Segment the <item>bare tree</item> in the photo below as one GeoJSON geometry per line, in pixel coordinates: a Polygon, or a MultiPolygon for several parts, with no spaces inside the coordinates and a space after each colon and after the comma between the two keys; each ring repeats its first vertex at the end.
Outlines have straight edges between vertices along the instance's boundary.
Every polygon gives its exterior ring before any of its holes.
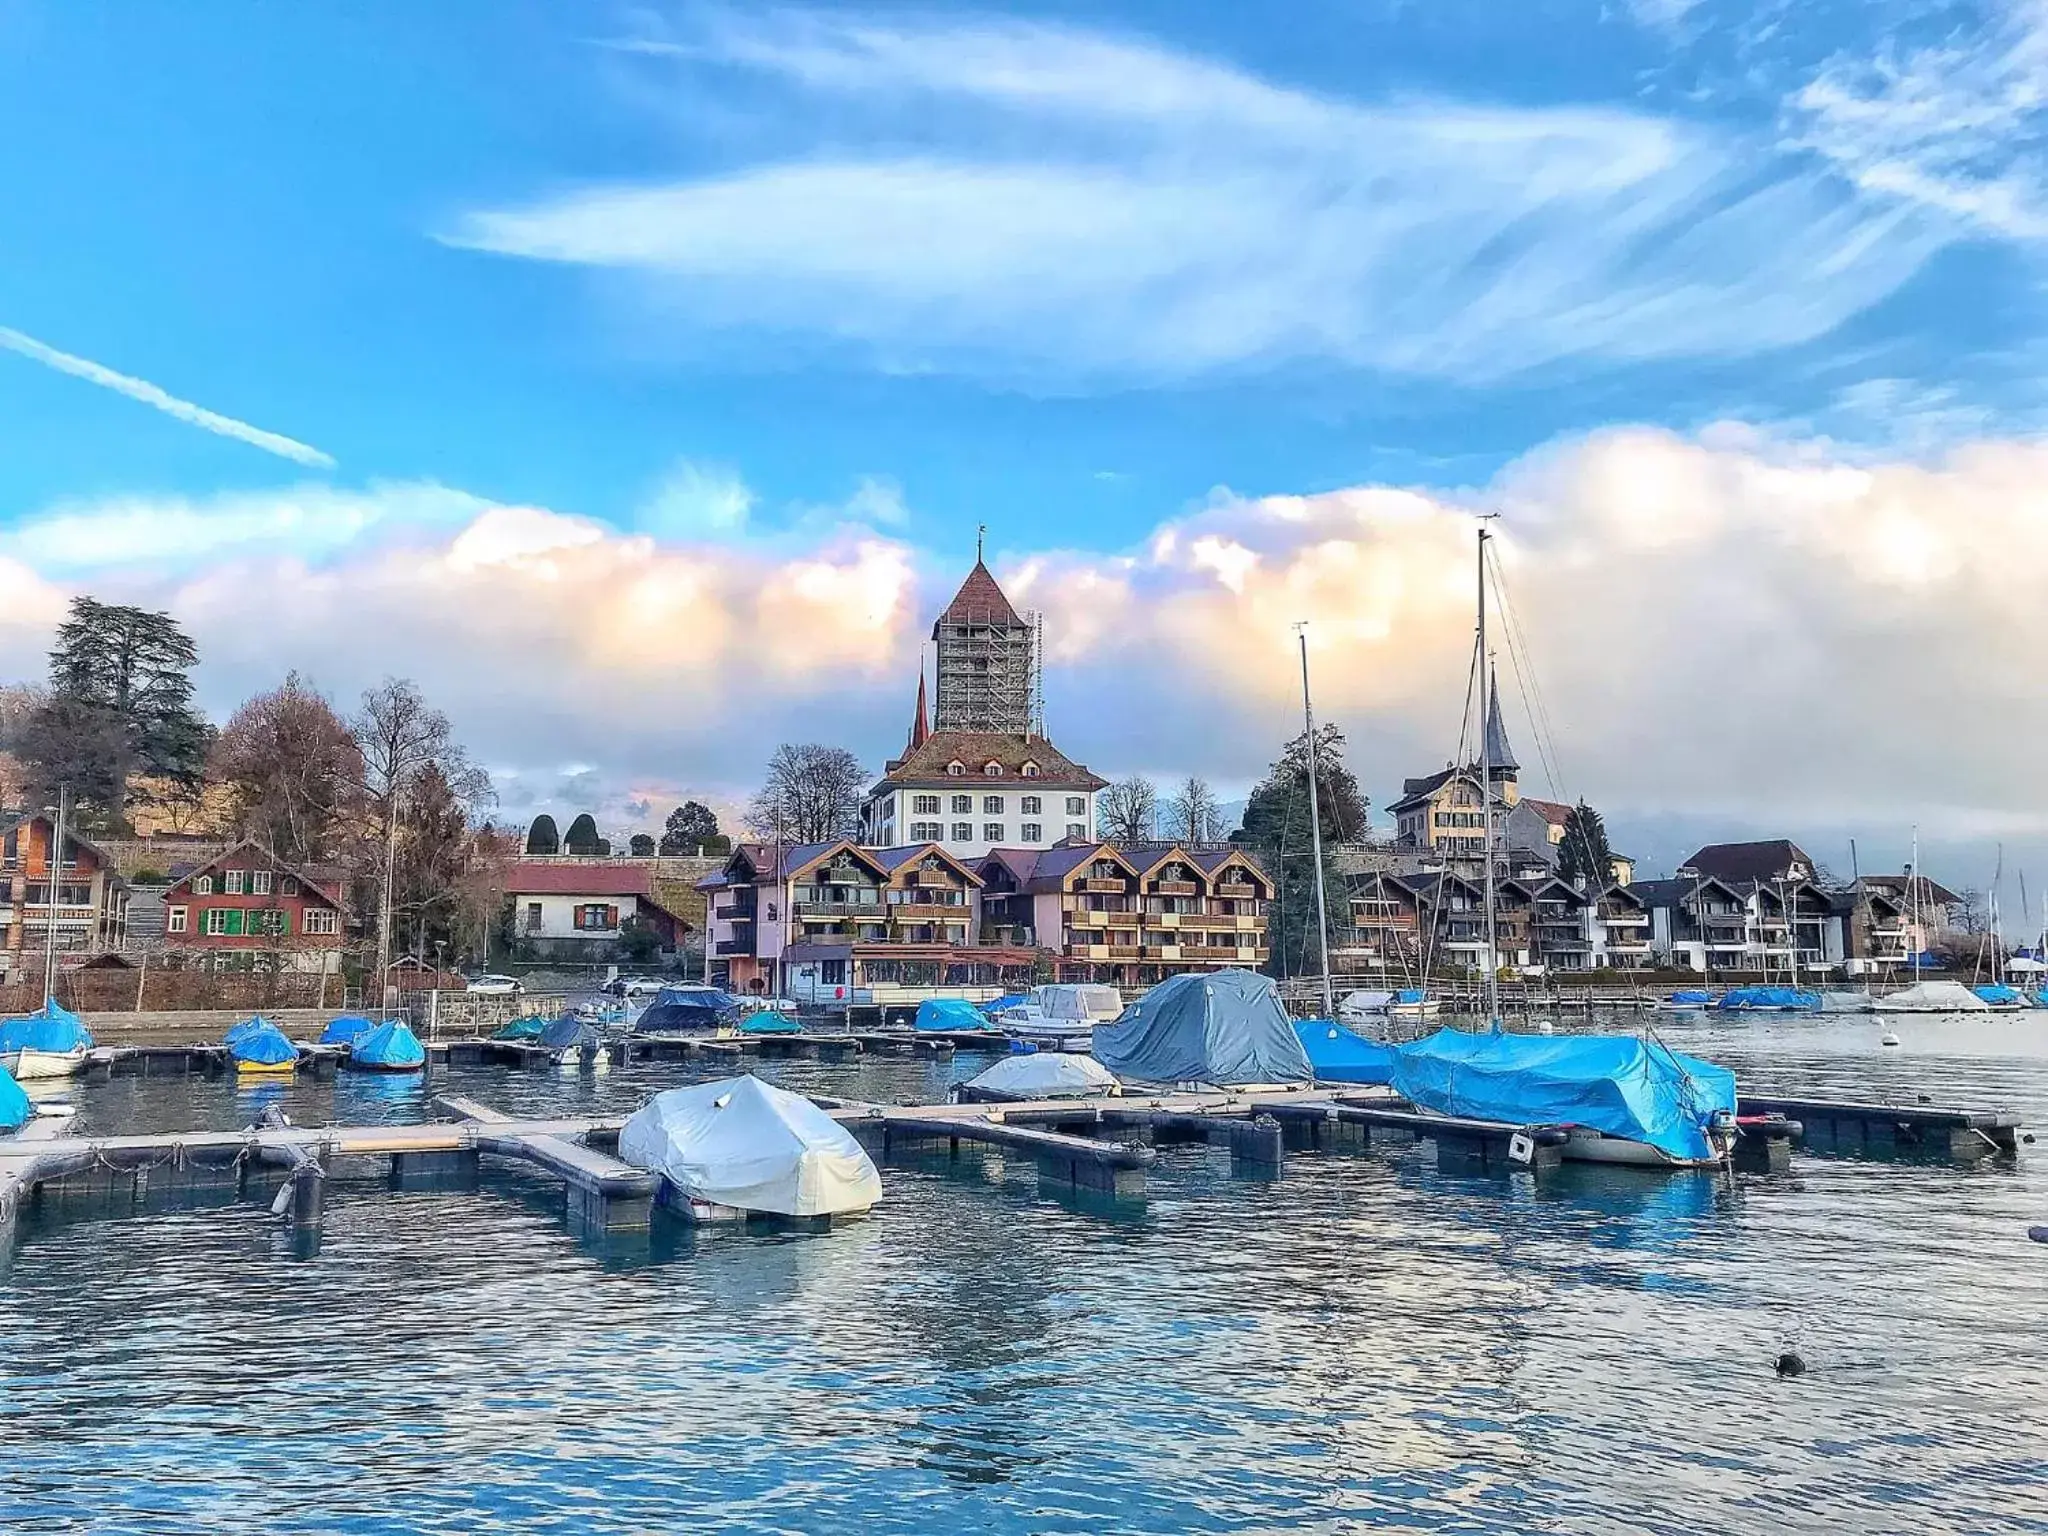
{"type": "Polygon", "coordinates": [[[326,858],[336,821],[362,790],[364,759],[348,727],[324,696],[292,671],[279,688],[244,701],[222,730],[209,757],[209,772],[234,798],[235,831],[265,843],[277,857],[293,863],[326,858]]]}
{"type": "Polygon", "coordinates": [[[1153,784],[1142,776],[1132,775],[1111,785],[1102,792],[1098,807],[1098,825],[1106,840],[1118,843],[1143,843],[1154,838],[1158,804],[1157,792],[1153,784]]]}
{"type": "Polygon", "coordinates": [[[1211,788],[1203,778],[1190,775],[1165,803],[1166,829],[1171,836],[1193,844],[1203,844],[1220,840],[1220,804],[1211,788]]]}
{"type": "Polygon", "coordinates": [[[378,933],[377,972],[380,1003],[388,981],[398,840],[404,803],[421,788],[432,769],[436,799],[444,793],[465,811],[491,799],[488,776],[472,765],[454,739],[446,715],[428,705],[411,680],[390,678],[364,695],[352,726],[363,764],[362,788],[381,841],[381,871],[375,880],[378,891],[378,933]]]}
{"type": "Polygon", "coordinates": [[[799,844],[824,843],[855,834],[867,778],[857,758],[847,750],[818,743],[781,744],[769,762],[765,783],[744,814],[747,828],[759,838],[799,844]]]}

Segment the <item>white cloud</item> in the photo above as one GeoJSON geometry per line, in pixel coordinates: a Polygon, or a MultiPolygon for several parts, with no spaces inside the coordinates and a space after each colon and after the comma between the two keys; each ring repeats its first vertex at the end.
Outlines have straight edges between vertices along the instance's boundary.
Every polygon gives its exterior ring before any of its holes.
{"type": "Polygon", "coordinates": [[[95,362],[58,350],[15,329],[0,326],[0,346],[60,371],[114,391],[201,429],[237,440],[271,453],[311,467],[334,469],[336,461],[325,452],[288,437],[259,428],[173,396],[153,383],[120,373],[95,362]]]}
{"type": "Polygon", "coordinates": [[[1680,29],[1688,17],[1700,4],[1702,0],[1626,0],[1628,12],[1639,25],[1662,31],[1674,31],[1680,29]]]}
{"type": "Polygon", "coordinates": [[[685,459],[676,462],[651,498],[643,514],[642,525],[652,532],[671,538],[732,537],[744,532],[757,498],[734,469],[685,459]]]}
{"type": "Polygon", "coordinates": [[[2048,0],[1992,0],[1986,24],[1947,32],[1939,42],[1913,48],[1888,44],[1874,55],[1841,55],[1829,61],[1786,105],[1791,143],[1822,155],[1863,190],[1903,205],[1926,207],[2004,237],[2032,241],[2048,238],[2048,177],[2042,153],[2048,148],[2048,0]]]}
{"type": "MultiPolygon", "coordinates": [[[[2023,767],[2048,751],[2048,721],[2034,705],[2048,617],[2025,574],[2048,564],[2048,442],[1978,441],[1921,464],[1728,426],[1693,437],[1623,428],[1552,444],[1466,495],[1375,484],[1310,496],[1212,497],[1123,554],[1029,551],[998,567],[1014,600],[1047,613],[1049,723],[1064,749],[1109,773],[1141,765],[1237,785],[1256,777],[1299,717],[1291,625],[1309,619],[1319,713],[1345,727],[1367,786],[1379,795],[1453,751],[1471,628],[1472,508],[1497,506],[1510,589],[1558,735],[1562,792],[1636,818],[1674,811],[1735,824],[2039,830],[2037,795],[2023,767]]],[[[387,673],[414,675],[513,789],[506,808],[531,811],[569,782],[615,825],[631,802],[740,798],[777,740],[839,740],[875,767],[907,728],[919,643],[965,558],[932,562],[897,535],[844,523],[772,541],[678,544],[547,510],[477,502],[464,523],[385,537],[391,517],[317,567],[261,541],[232,546],[200,568],[95,572],[94,591],[168,606],[199,640],[203,699],[217,713],[296,666],[345,700],[387,673]]],[[[57,576],[0,553],[0,664],[33,676],[68,589],[57,576]]],[[[446,491],[393,485],[376,493],[397,503],[446,491]]],[[[1511,727],[1526,763],[1536,754],[1519,709],[1511,727]]]]}
{"type": "Polygon", "coordinates": [[[662,67],[765,76],[789,97],[780,124],[830,109],[812,150],[683,180],[593,186],[465,215],[445,238],[481,250],[615,271],[652,305],[694,328],[746,326],[776,338],[847,347],[889,369],[950,369],[1057,384],[1171,379],[1302,359],[1483,382],[1558,361],[1739,356],[1816,337],[1897,288],[1944,238],[1944,225],[1903,209],[1874,212],[1830,176],[1758,165],[1757,149],[1710,129],[1613,110],[1484,108],[1445,102],[1358,103],[1277,87],[1234,69],[1092,32],[984,17],[918,21],[713,9],[684,37],[639,45],[674,55],[662,67]]]}

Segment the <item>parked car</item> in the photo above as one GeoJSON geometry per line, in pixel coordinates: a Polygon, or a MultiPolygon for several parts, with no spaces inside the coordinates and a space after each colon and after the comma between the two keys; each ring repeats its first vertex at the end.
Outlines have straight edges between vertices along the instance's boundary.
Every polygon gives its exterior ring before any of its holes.
{"type": "Polygon", "coordinates": [[[665,987],[673,984],[655,978],[637,977],[618,977],[605,984],[601,991],[607,995],[627,1000],[634,1000],[651,997],[659,993],[665,987]]]}
{"type": "Polygon", "coordinates": [[[514,977],[496,974],[485,974],[468,978],[467,987],[468,994],[480,996],[515,996],[525,993],[524,983],[514,977]]]}

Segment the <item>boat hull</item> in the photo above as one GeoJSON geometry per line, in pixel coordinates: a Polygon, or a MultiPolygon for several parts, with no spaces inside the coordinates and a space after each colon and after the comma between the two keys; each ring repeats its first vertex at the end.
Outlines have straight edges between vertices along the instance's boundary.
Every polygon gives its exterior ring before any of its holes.
{"type": "Polygon", "coordinates": [[[1720,1168],[1727,1162],[1729,1148],[1716,1138],[1716,1156],[1703,1159],[1680,1159],[1644,1142],[1604,1135],[1600,1132],[1578,1127],[1570,1127],[1562,1151],[1564,1161],[1668,1170],[1720,1168]]]}
{"type": "Polygon", "coordinates": [[[236,1059],[233,1063],[234,1069],[239,1076],[287,1076],[296,1072],[298,1063],[296,1059],[274,1063],[249,1061],[236,1059]]]}
{"type": "Polygon", "coordinates": [[[83,1069],[88,1054],[82,1046],[69,1051],[54,1052],[25,1047],[18,1052],[0,1058],[0,1062],[17,1080],[24,1081],[66,1078],[75,1075],[83,1069]]]}

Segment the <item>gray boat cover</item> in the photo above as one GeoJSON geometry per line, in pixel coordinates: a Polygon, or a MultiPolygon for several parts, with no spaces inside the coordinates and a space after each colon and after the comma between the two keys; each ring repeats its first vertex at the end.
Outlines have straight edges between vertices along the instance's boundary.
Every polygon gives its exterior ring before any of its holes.
{"type": "Polygon", "coordinates": [[[1202,1082],[1216,1084],[1307,1082],[1314,1076],[1312,1066],[1270,979],[1248,970],[1232,968],[1206,973],[1187,973],[1162,982],[1124,1010],[1115,1021],[1096,1026],[1091,1050],[1095,1058],[1121,1078],[1156,1083],[1202,1082]]]}
{"type": "Polygon", "coordinates": [[[1119,1085],[1115,1076],[1091,1057],[1063,1052],[1044,1051],[1008,1056],[969,1081],[968,1087],[1022,1099],[1081,1097],[1117,1093],[1119,1085]]]}
{"type": "Polygon", "coordinates": [[[689,1198],[746,1211],[804,1217],[865,1211],[883,1196],[876,1167],[851,1133],[808,1099],[765,1084],[750,1075],[660,1093],[627,1121],[618,1140],[621,1158],[662,1174],[689,1198]]]}

